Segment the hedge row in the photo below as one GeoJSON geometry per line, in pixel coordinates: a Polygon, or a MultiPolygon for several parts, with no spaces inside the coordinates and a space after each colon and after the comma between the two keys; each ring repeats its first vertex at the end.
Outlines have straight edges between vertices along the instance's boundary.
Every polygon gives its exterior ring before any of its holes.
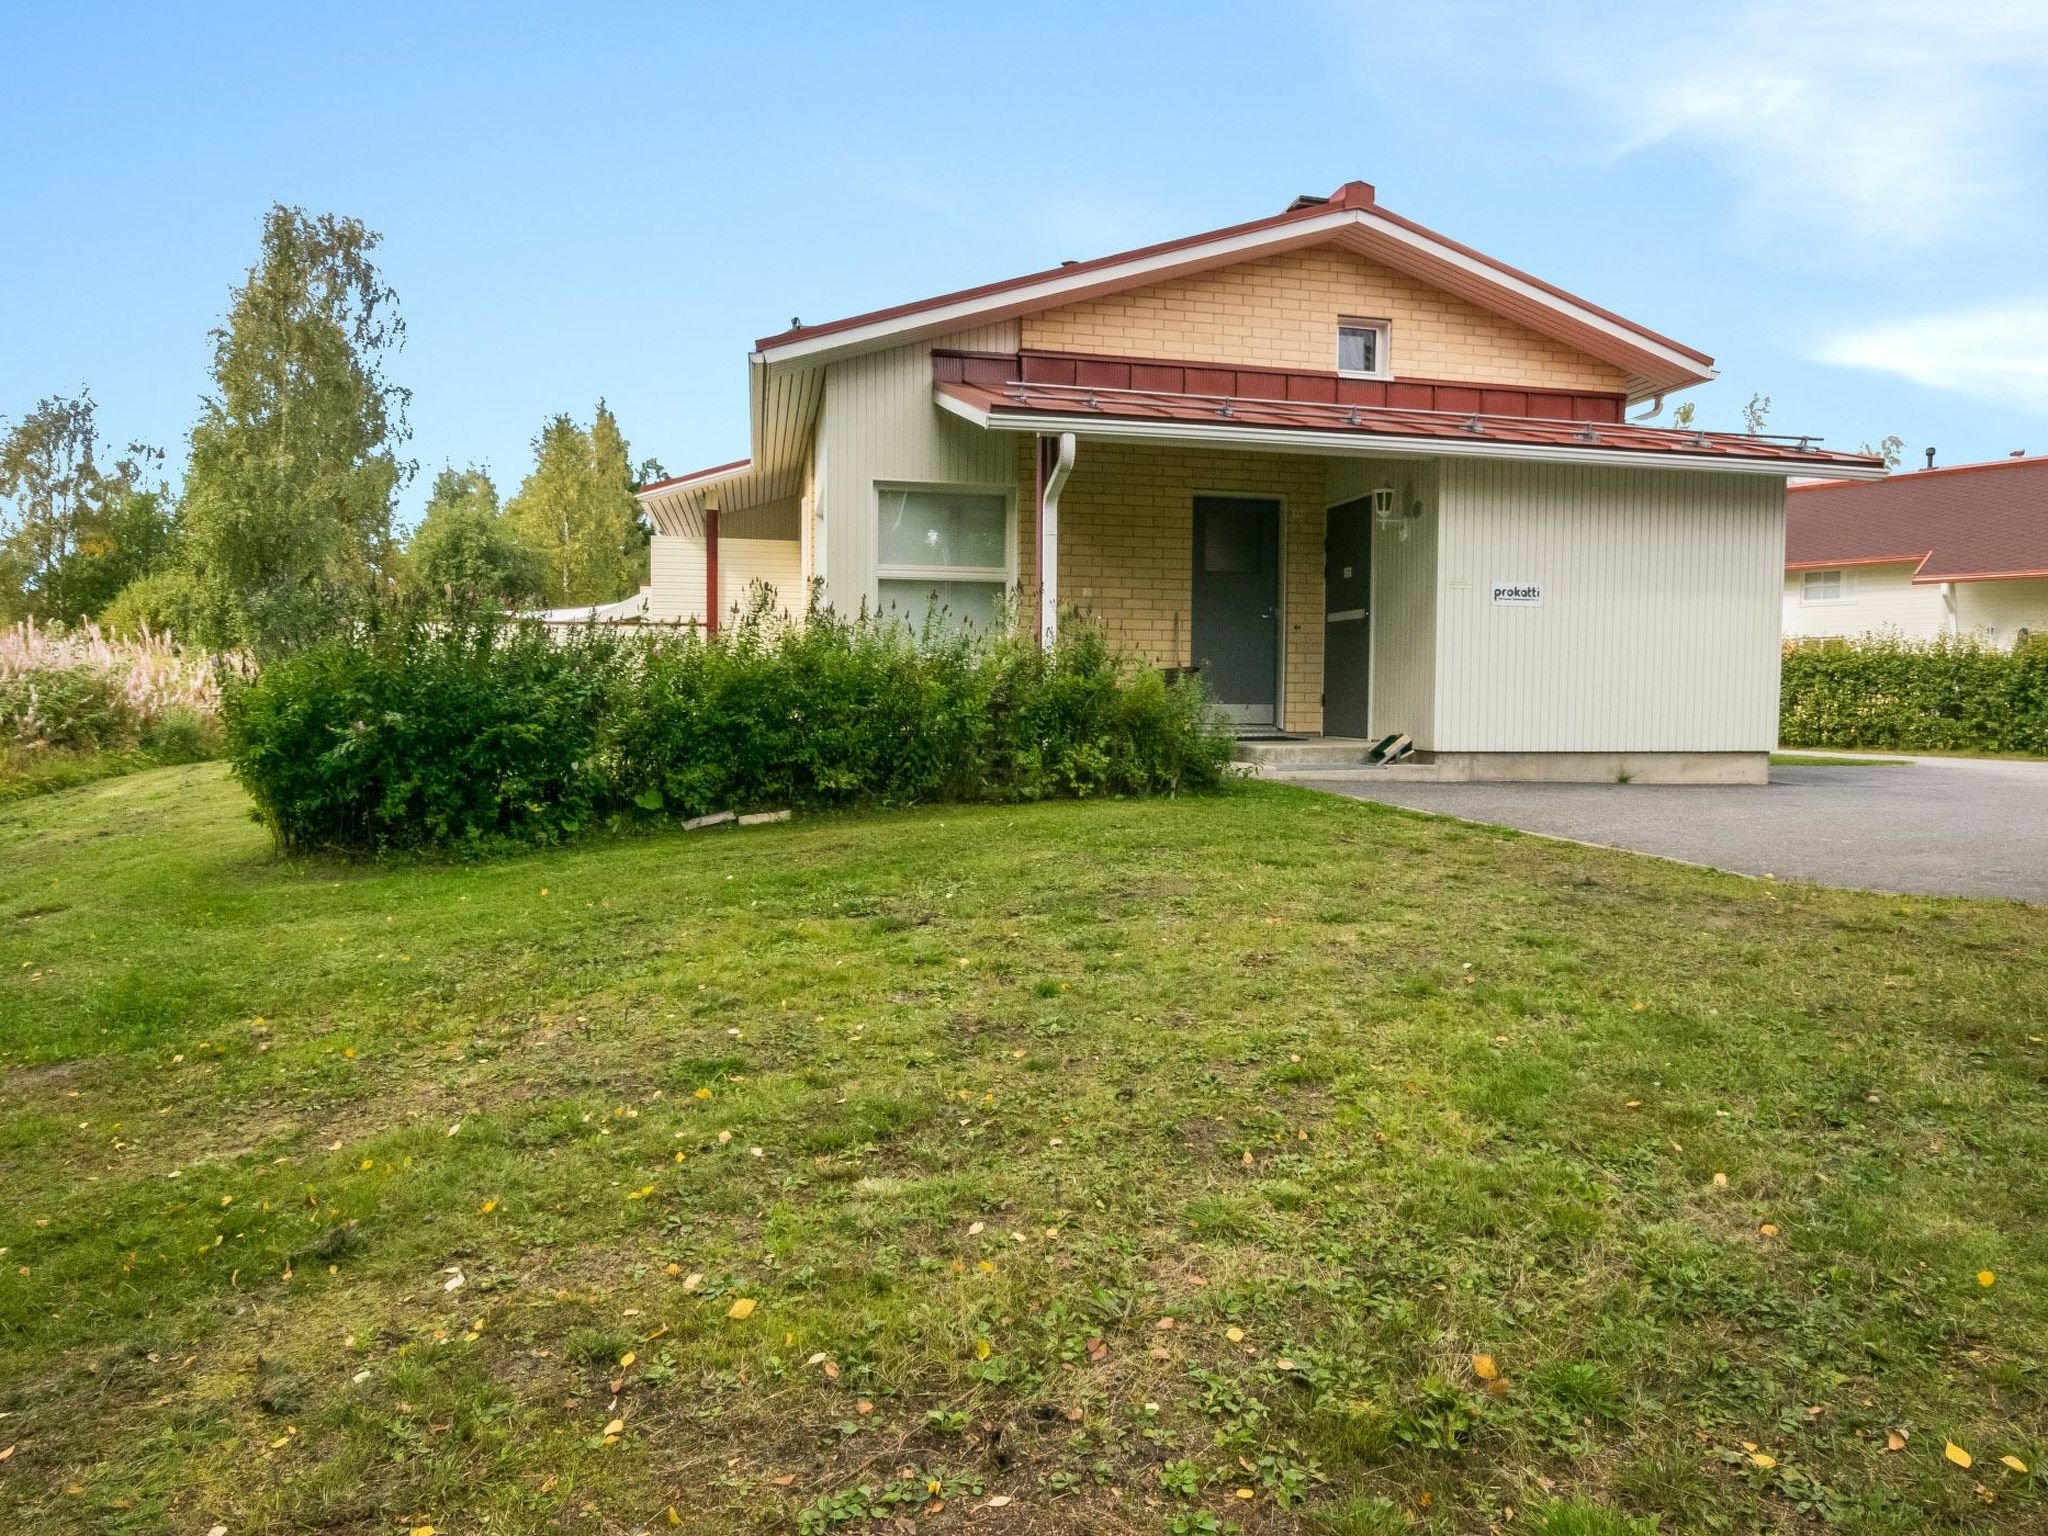
{"type": "Polygon", "coordinates": [[[1896,751],[1977,751],[2048,754],[2048,636],[2037,636],[2013,649],[1995,648],[1969,637],[1916,641],[1881,635],[1872,637],[1787,642],[1783,658],[1780,742],[1795,747],[1854,747],[1896,751]]]}
{"type": "Polygon", "coordinates": [[[802,625],[780,623],[760,610],[715,639],[694,632],[621,632],[592,626],[566,633],[485,616],[432,620],[385,613],[362,620],[351,633],[278,661],[227,697],[228,751],[235,772],[284,848],[353,851],[554,842],[594,828],[725,811],[1173,792],[1219,782],[1232,747],[1198,685],[1176,685],[1110,650],[1099,631],[1076,623],[1049,652],[1011,637],[980,638],[819,612],[802,625]]]}

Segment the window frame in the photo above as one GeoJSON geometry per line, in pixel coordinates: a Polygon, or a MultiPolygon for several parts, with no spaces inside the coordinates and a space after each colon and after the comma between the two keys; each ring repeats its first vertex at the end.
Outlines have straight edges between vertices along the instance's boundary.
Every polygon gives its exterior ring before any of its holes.
{"type": "Polygon", "coordinates": [[[1845,568],[1810,568],[1802,572],[1801,601],[1803,605],[1833,605],[1849,600],[1853,594],[1851,573],[1845,568]],[[1816,578],[1835,577],[1832,593],[1820,590],[1816,578]]]}
{"type": "Polygon", "coordinates": [[[868,584],[871,613],[883,614],[880,587],[884,581],[915,581],[999,584],[1007,597],[1018,585],[1019,527],[1017,486],[1007,484],[879,479],[873,483],[871,506],[871,549],[874,556],[873,575],[868,584]],[[1004,510],[1004,564],[1001,568],[887,563],[880,558],[880,504],[884,495],[890,492],[1001,498],[1004,510]]]}
{"type": "Polygon", "coordinates": [[[1383,318],[1341,315],[1337,318],[1335,346],[1337,367],[1335,371],[1342,377],[1376,379],[1392,378],[1391,361],[1391,321],[1383,318]],[[1374,354],[1376,368],[1365,370],[1348,369],[1342,366],[1343,336],[1346,331],[1364,331],[1375,335],[1374,354]]]}

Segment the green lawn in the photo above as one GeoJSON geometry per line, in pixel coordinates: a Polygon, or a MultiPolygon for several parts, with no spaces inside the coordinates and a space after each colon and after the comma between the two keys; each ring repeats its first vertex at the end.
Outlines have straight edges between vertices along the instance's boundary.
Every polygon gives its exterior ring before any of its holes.
{"type": "Polygon", "coordinates": [[[219,766],[142,773],[0,809],[0,1530],[89,1533],[819,1531],[1019,1531],[1606,1532],[2043,1530],[2039,1460],[2048,1453],[2047,910],[1763,883],[1260,784],[1202,800],[922,811],[663,836],[458,867],[280,863],[219,766]]]}

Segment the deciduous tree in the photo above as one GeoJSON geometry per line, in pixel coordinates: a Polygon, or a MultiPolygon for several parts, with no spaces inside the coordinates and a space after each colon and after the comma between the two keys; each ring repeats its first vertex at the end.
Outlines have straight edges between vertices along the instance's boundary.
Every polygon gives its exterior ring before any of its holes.
{"type": "Polygon", "coordinates": [[[176,542],[175,512],[161,478],[162,452],[136,443],[117,458],[98,433],[95,401],[83,390],[75,397],[50,396],[0,434],[0,615],[72,622],[97,616],[119,589],[168,560],[176,542]]]}
{"type": "Polygon", "coordinates": [[[289,648],[318,630],[331,603],[368,594],[385,574],[392,554],[391,515],[393,494],[413,471],[395,452],[409,435],[405,415],[410,393],[385,376],[386,360],[404,341],[395,295],[371,260],[381,238],[357,220],[277,205],[264,218],[261,255],[234,296],[225,324],[214,331],[213,389],[193,430],[185,488],[189,562],[206,641],[267,651],[289,648]]]}
{"type": "Polygon", "coordinates": [[[605,402],[599,401],[591,428],[584,429],[565,413],[551,418],[534,440],[535,465],[506,509],[507,520],[540,555],[546,570],[545,601],[554,607],[610,601],[631,594],[646,577],[648,536],[634,493],[636,482],[626,442],[605,402]]]}
{"type": "Polygon", "coordinates": [[[487,472],[473,466],[461,471],[445,466],[437,476],[423,518],[406,545],[408,579],[418,590],[460,601],[514,605],[535,600],[547,580],[541,558],[502,514],[497,487],[487,472]]]}

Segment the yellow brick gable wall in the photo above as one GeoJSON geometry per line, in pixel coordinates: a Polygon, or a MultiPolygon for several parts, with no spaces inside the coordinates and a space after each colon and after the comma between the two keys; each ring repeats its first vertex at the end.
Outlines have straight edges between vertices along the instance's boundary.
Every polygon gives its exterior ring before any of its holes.
{"type": "MultiPolygon", "coordinates": [[[[1059,504],[1059,591],[1062,604],[1102,622],[1113,643],[1159,666],[1189,664],[1194,496],[1208,492],[1273,496],[1283,503],[1282,726],[1289,731],[1320,731],[1324,622],[1323,551],[1326,475],[1322,460],[1303,455],[1265,455],[1144,445],[1083,443],[1059,504]]],[[[1032,439],[1025,437],[1019,456],[1019,578],[1028,624],[1035,624],[1037,583],[1032,439]]]]}
{"type": "Polygon", "coordinates": [[[1336,327],[1339,316],[1389,320],[1392,370],[1399,377],[1619,392],[1627,387],[1621,370],[1419,280],[1331,245],[1275,255],[1023,317],[1020,335],[1024,348],[1233,363],[1326,372],[1335,369],[1336,327]]]}

